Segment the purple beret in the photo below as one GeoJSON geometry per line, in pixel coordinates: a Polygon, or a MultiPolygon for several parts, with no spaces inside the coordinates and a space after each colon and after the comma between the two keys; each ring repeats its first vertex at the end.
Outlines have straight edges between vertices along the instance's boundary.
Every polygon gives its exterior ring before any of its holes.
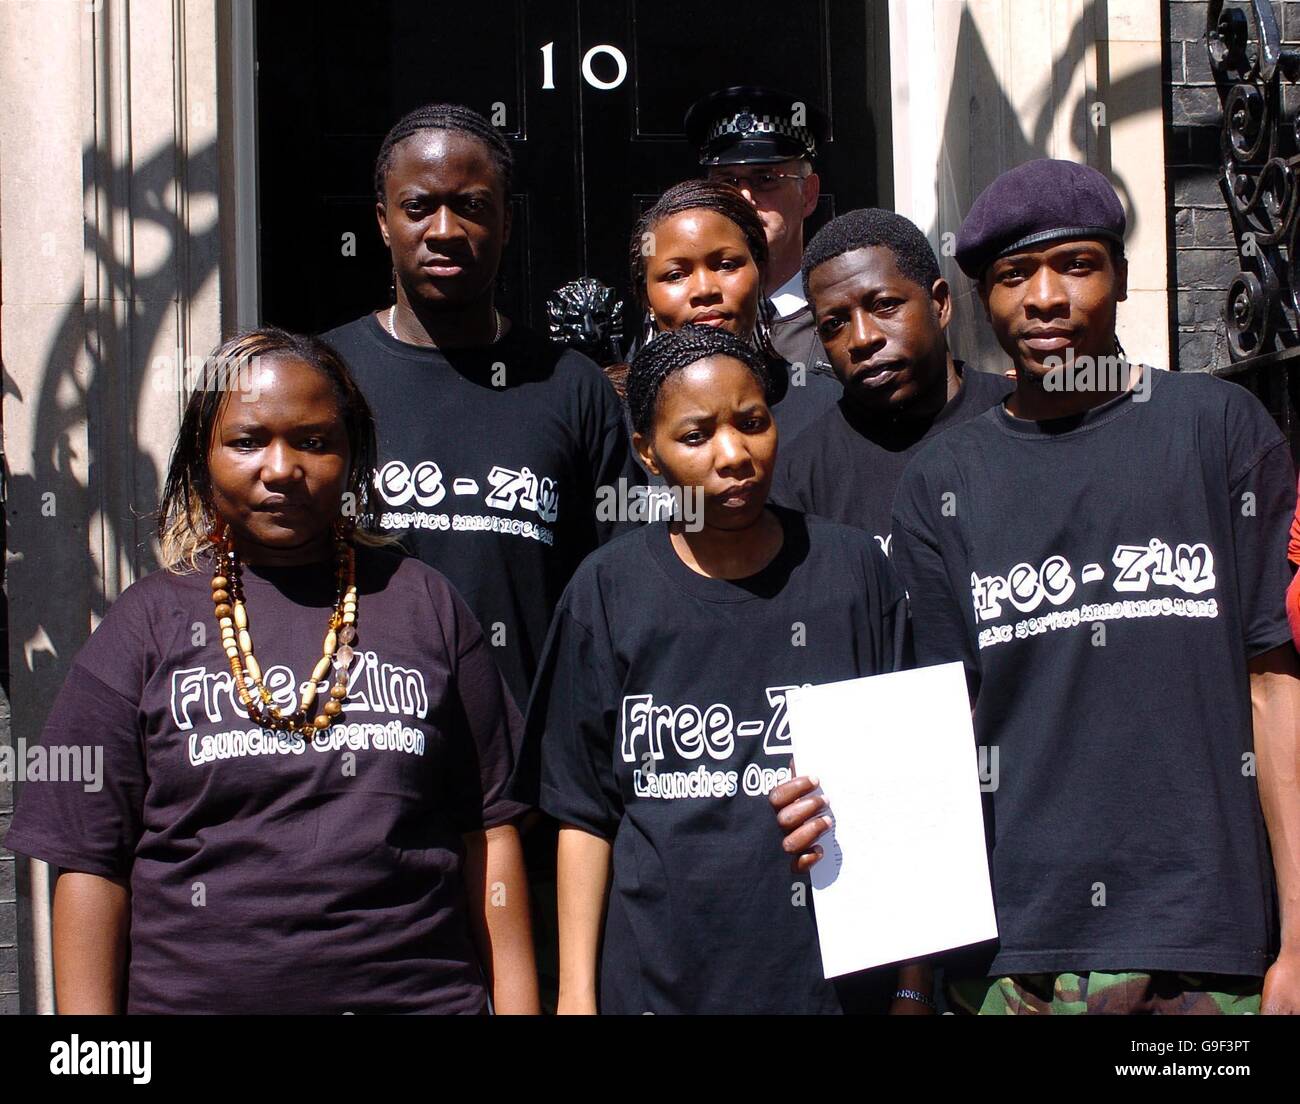
{"type": "Polygon", "coordinates": [[[1052,241],[1075,239],[1104,239],[1122,243],[1127,220],[1115,190],[1104,175],[1091,167],[1064,160],[1036,159],[1000,174],[975,200],[959,230],[956,243],[956,259],[964,274],[978,280],[991,262],[1003,255],[1052,241]]]}

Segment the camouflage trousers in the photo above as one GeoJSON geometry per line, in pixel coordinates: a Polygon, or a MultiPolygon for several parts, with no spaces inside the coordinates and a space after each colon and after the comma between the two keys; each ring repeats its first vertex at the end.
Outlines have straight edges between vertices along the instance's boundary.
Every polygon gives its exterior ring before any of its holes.
{"type": "Polygon", "coordinates": [[[1094,971],[1081,973],[1034,974],[992,978],[947,979],[946,992],[950,1009],[959,1014],[998,1015],[1074,1014],[1155,1015],[1205,1015],[1260,1014],[1262,978],[1207,974],[1197,975],[1164,972],[1144,973],[1139,972],[1105,973],[1094,971]]]}

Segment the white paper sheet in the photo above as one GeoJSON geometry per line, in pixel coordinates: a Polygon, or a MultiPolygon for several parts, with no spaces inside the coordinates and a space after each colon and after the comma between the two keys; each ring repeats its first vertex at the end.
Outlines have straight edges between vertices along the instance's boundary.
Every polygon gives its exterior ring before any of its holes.
{"type": "Polygon", "coordinates": [[[795,768],[799,774],[818,777],[835,825],[818,840],[826,854],[810,872],[824,972],[827,978],[995,938],[997,933],[985,848],[977,757],[965,677],[960,662],[793,690],[787,696],[795,768]]]}

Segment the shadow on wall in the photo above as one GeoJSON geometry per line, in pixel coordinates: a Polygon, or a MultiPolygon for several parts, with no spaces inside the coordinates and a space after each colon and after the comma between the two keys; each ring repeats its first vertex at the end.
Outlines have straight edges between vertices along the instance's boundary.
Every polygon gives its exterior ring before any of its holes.
{"type": "MultiPolygon", "coordinates": [[[[107,218],[85,221],[87,272],[84,300],[70,302],[50,343],[38,383],[26,394],[5,368],[4,392],[35,412],[29,473],[9,477],[7,506],[9,629],[15,652],[15,670],[31,671],[30,696],[15,715],[14,736],[34,737],[72,657],[89,634],[91,612],[102,613],[110,600],[106,591],[126,586],[128,569],[136,578],[158,567],[152,536],[164,472],[140,445],[141,415],[169,393],[180,407],[176,350],[160,350],[162,336],[177,331],[175,322],[189,297],[216,274],[219,226],[189,234],[168,201],[177,193],[177,150],[167,146],[144,162],[113,167],[102,152],[89,145],[82,155],[88,205],[92,188],[111,202],[107,218]],[[148,268],[139,266],[131,252],[103,235],[117,220],[125,220],[127,241],[149,241],[148,268]],[[153,361],[156,354],[169,355],[169,369],[153,361]],[[55,526],[55,541],[42,527],[55,526]]],[[[188,156],[182,185],[188,198],[207,195],[192,182],[218,180],[216,142],[188,156]]]]}
{"type": "MultiPolygon", "coordinates": [[[[1035,158],[1076,156],[1074,150],[1096,150],[1094,164],[1110,177],[1127,211],[1130,239],[1140,222],[1122,168],[1112,168],[1107,126],[1148,111],[1162,112],[1159,63],[1112,82],[1104,99],[1105,124],[1093,125],[1093,105],[1099,98],[1095,89],[1084,88],[1067,103],[1061,97],[1084,68],[1095,28],[1106,26],[1106,3],[1098,0],[1085,6],[1058,55],[1035,69],[1034,88],[1021,102],[1040,105],[1028,125],[1023,127],[994,67],[984,41],[967,7],[961,11],[952,89],[969,91],[967,96],[949,96],[938,175],[940,225],[932,230],[932,239],[941,242],[941,264],[954,289],[954,313],[950,342],[957,355],[983,368],[1001,371],[1010,365],[990,330],[974,284],[960,272],[943,235],[955,233],[975,197],[1004,170],[1035,158]],[[1052,130],[1063,115],[1068,121],[1073,150],[1051,149],[1052,130]]],[[[1098,59],[1105,65],[1105,41],[1097,43],[1098,59]]]]}

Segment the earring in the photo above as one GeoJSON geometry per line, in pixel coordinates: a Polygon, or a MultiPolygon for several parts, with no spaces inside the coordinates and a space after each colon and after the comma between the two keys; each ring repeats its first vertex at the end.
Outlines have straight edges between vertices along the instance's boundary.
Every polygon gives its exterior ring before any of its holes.
{"type": "Polygon", "coordinates": [[[232,546],[232,542],[229,535],[229,526],[223,520],[218,520],[209,525],[207,539],[220,550],[229,551],[232,546]]]}

